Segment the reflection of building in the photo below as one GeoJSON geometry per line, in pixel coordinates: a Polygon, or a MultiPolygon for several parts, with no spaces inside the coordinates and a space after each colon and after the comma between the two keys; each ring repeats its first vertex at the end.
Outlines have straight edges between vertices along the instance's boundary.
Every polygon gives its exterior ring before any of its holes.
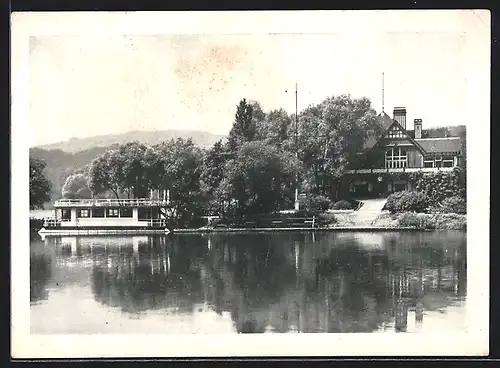
{"type": "Polygon", "coordinates": [[[128,313],[141,313],[148,310],[157,310],[170,315],[216,314],[220,316],[229,314],[238,332],[368,332],[377,330],[385,323],[400,331],[411,330],[412,311],[418,324],[425,322],[424,312],[450,304],[449,296],[464,295],[465,267],[463,249],[458,247],[447,250],[437,245],[440,239],[431,234],[418,235],[414,243],[406,236],[398,239],[394,234],[386,235],[380,247],[368,246],[359,243],[370,240],[365,237],[337,237],[334,233],[316,234],[315,239],[303,234],[286,234],[282,236],[226,236],[218,234],[214,236],[173,236],[171,241],[164,238],[123,239],[77,238],[62,241],[55,248],[57,273],[71,276],[66,282],[78,282],[71,275],[77,264],[87,272],[77,277],[87,282],[90,276],[95,299],[108,306],[117,307],[128,313]],[[426,243],[426,248],[417,246],[426,243]]]}

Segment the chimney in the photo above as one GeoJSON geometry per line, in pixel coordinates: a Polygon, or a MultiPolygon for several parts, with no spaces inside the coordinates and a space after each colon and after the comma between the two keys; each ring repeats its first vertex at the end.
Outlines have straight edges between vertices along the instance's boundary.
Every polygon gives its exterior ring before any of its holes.
{"type": "Polygon", "coordinates": [[[414,138],[417,139],[423,138],[422,137],[422,119],[414,119],[414,138]]]}
{"type": "Polygon", "coordinates": [[[393,119],[396,120],[406,131],[406,108],[404,107],[394,107],[393,112],[393,119]]]}

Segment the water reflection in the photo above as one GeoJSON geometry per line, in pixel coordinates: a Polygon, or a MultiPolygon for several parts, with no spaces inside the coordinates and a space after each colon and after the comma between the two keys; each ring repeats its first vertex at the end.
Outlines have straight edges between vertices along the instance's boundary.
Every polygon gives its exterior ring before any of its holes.
{"type": "MultiPolygon", "coordinates": [[[[415,327],[426,323],[426,313],[441,312],[464,299],[466,292],[465,232],[417,233],[240,234],[228,235],[153,237],[120,237],[98,238],[82,237],[46,239],[41,250],[32,243],[31,264],[31,300],[51,305],[51,294],[66,288],[75,291],[72,303],[78,304],[78,290],[89,290],[102,308],[102,313],[116,313],[116,318],[141,318],[153,312],[176,317],[202,315],[209,312],[222,316],[230,316],[236,333],[293,332],[371,332],[384,330],[407,331],[410,321],[415,327]]],[[[68,314],[67,324],[72,325],[72,317],[68,314]]],[[[181,322],[197,324],[196,319],[186,322],[181,322]]]]}

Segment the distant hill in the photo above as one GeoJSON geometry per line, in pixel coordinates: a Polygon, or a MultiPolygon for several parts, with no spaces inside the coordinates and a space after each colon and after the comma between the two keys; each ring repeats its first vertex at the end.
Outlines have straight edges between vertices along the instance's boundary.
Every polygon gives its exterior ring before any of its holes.
{"type": "Polygon", "coordinates": [[[116,148],[121,144],[133,141],[139,141],[151,145],[172,139],[181,138],[187,139],[192,138],[194,143],[201,147],[207,148],[220,139],[224,138],[224,136],[198,131],[189,131],[171,130],[156,132],[139,131],[116,135],[97,136],[80,139],[73,139],[63,142],[30,148],[30,157],[37,157],[43,159],[47,164],[45,174],[52,185],[51,201],[61,198],[61,190],[67,177],[77,170],[81,169],[90,164],[93,159],[99,155],[109,150],[116,148]]]}
{"type": "Polygon", "coordinates": [[[122,144],[133,141],[137,141],[151,145],[164,141],[168,141],[171,139],[182,138],[186,139],[191,138],[196,145],[204,148],[212,146],[216,142],[226,136],[213,134],[208,132],[199,131],[177,130],[168,130],[164,131],[133,131],[121,134],[106,135],[83,138],[73,138],[67,141],[44,145],[34,147],[46,150],[61,150],[70,153],[74,153],[99,147],[106,147],[115,144],[122,144]]]}

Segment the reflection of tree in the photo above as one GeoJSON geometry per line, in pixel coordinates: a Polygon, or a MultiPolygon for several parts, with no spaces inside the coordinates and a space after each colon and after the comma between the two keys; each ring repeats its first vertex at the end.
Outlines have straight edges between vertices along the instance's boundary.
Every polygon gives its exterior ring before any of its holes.
{"type": "Polygon", "coordinates": [[[46,300],[48,297],[48,291],[47,287],[50,280],[52,276],[52,260],[50,256],[45,254],[30,253],[30,302],[35,303],[41,300],[46,300]]]}
{"type": "Polygon", "coordinates": [[[382,325],[389,325],[397,331],[406,331],[408,323],[408,313],[414,311],[416,323],[425,323],[425,311],[435,310],[445,307],[465,294],[465,243],[444,247],[441,238],[425,235],[405,236],[400,239],[396,234],[383,235],[386,243],[376,247],[368,246],[355,237],[343,237],[331,233],[312,236],[308,234],[253,234],[194,236],[175,236],[168,243],[152,237],[135,252],[131,247],[97,247],[93,251],[92,287],[96,300],[108,305],[119,307],[128,312],[137,312],[149,309],[165,309],[192,314],[196,304],[204,303],[218,313],[229,312],[239,333],[261,333],[269,329],[280,332],[294,331],[305,332],[368,332],[380,329],[382,325]]]}
{"type": "Polygon", "coordinates": [[[427,246],[420,247],[404,238],[405,244],[398,242],[397,237],[389,238],[391,249],[366,249],[355,240],[336,242],[333,235],[329,234],[323,237],[317,236],[318,242],[312,244],[307,239],[301,238],[298,271],[294,267],[294,245],[297,240],[290,236],[282,238],[274,235],[272,239],[261,236],[222,237],[211,237],[211,259],[207,262],[211,271],[207,273],[213,281],[208,283],[224,296],[215,300],[225,300],[227,304],[216,306],[217,310],[229,309],[239,331],[263,332],[266,326],[271,325],[275,331],[286,331],[294,328],[304,332],[369,332],[392,320],[397,331],[406,331],[408,320],[408,312],[414,309],[417,322],[422,322],[424,311],[439,307],[438,298],[426,300],[424,295],[434,292],[443,303],[451,303],[444,295],[455,290],[458,297],[464,285],[464,257],[462,248],[445,249],[425,239],[417,239],[427,246]]]}
{"type": "Polygon", "coordinates": [[[135,254],[130,248],[109,250],[106,255],[108,259],[107,264],[94,262],[92,273],[92,287],[96,300],[108,305],[122,308],[125,312],[138,312],[153,309],[172,308],[177,311],[192,311],[194,303],[202,301],[198,273],[190,267],[191,260],[195,259],[196,247],[185,247],[160,244],[158,239],[150,237],[150,242],[139,249],[135,254]]]}

